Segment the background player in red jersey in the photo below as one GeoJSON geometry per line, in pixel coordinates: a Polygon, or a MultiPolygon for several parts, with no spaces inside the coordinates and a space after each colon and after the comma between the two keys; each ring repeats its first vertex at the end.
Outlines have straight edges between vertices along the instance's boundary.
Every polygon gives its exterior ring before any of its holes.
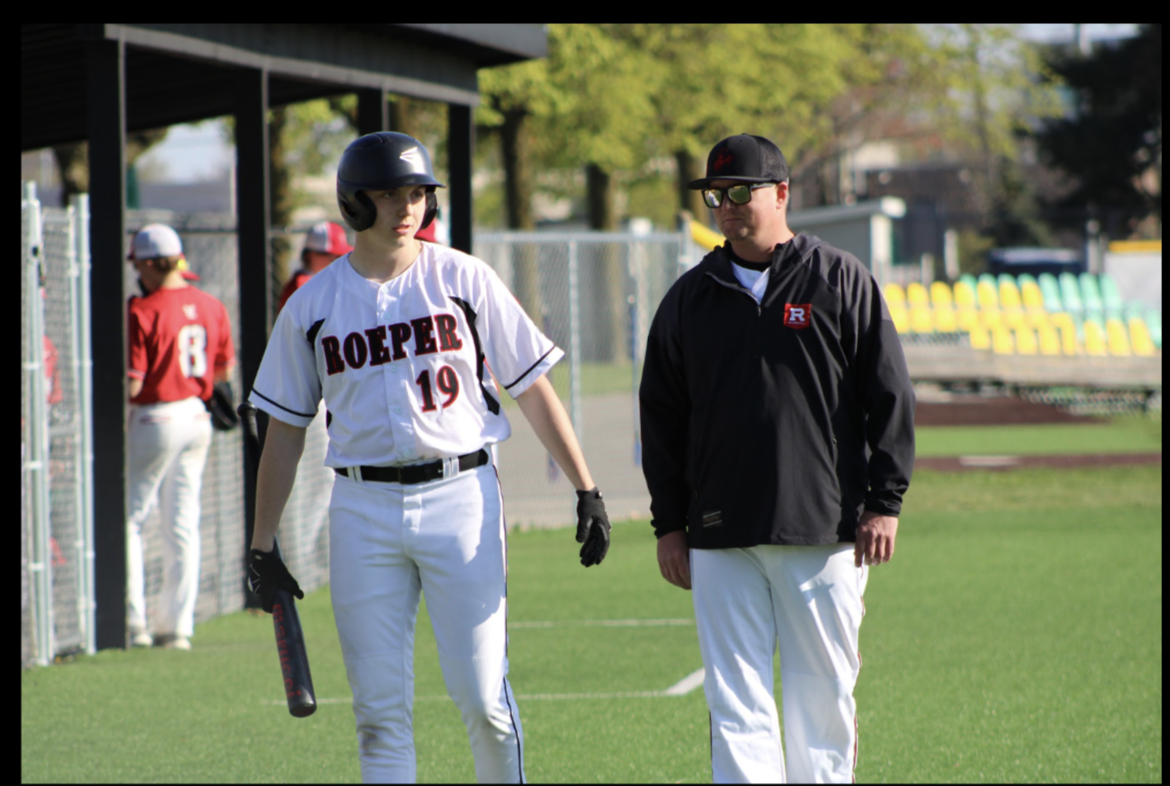
{"type": "Polygon", "coordinates": [[[283,308],[289,297],[315,274],[327,266],[340,256],[350,252],[353,248],[349,243],[344,229],[336,223],[323,221],[314,225],[308,233],[302,253],[302,268],[295,273],[284,286],[278,299],[278,310],[283,308]]]}
{"type": "Polygon", "coordinates": [[[129,306],[129,366],[131,410],[129,433],[130,497],[128,529],[128,583],[127,624],[131,645],[190,649],[200,565],[199,527],[201,479],[213,431],[205,404],[216,382],[227,381],[234,354],[227,311],[218,299],[186,283],[180,263],[183,258],[180,239],[171,227],[152,223],[137,233],[130,256],[147,295],[132,300],[129,306]],[[163,585],[152,637],[148,631],[145,602],[142,526],[159,495],[164,554],[163,585]]]}

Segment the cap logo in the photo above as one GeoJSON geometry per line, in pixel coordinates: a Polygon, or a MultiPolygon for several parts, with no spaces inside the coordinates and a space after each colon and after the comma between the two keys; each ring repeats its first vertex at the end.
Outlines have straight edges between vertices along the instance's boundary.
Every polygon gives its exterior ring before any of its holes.
{"type": "Polygon", "coordinates": [[[725,149],[719,152],[712,163],[712,168],[716,171],[721,171],[730,165],[734,161],[734,157],[730,151],[725,149]]]}
{"type": "Polygon", "coordinates": [[[193,321],[197,319],[197,312],[195,304],[184,304],[182,307],[182,311],[188,320],[193,321]]]}
{"type": "Polygon", "coordinates": [[[794,329],[803,329],[809,326],[811,318],[811,303],[797,304],[790,304],[785,304],[784,321],[785,325],[794,329]]]}
{"type": "Polygon", "coordinates": [[[426,170],[424,161],[421,153],[418,147],[413,147],[400,154],[400,159],[408,163],[415,172],[425,174],[426,170]]]}

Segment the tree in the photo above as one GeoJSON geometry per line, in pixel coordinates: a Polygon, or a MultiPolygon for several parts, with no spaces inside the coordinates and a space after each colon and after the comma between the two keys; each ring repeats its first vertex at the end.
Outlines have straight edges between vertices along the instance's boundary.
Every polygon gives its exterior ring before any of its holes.
{"type": "Polygon", "coordinates": [[[1157,229],[1146,227],[1147,231],[1160,231],[1161,191],[1162,24],[1141,25],[1138,35],[1114,46],[1100,45],[1088,56],[1064,49],[1052,48],[1045,59],[1052,72],[1067,83],[1071,106],[1064,117],[1051,121],[1036,135],[1043,161],[1065,173],[1071,179],[1071,192],[1055,203],[1060,207],[1071,208],[1085,218],[1100,210],[1107,220],[1106,233],[1116,238],[1140,231],[1142,222],[1156,217],[1157,229]]]}
{"type": "MultiPolygon", "coordinates": [[[[70,197],[77,194],[88,193],[89,187],[88,145],[86,141],[53,146],[53,152],[63,186],[62,203],[67,204],[70,197]]],[[[165,139],[170,127],[127,133],[125,152],[126,165],[128,169],[149,149],[165,139]]]]}

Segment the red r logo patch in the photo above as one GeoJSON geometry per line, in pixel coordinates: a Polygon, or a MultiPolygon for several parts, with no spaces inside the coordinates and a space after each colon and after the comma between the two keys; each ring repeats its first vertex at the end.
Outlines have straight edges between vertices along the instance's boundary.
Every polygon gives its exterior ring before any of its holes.
{"type": "Polygon", "coordinates": [[[784,324],[794,329],[803,329],[809,327],[811,316],[811,303],[803,304],[785,304],[784,324]]]}

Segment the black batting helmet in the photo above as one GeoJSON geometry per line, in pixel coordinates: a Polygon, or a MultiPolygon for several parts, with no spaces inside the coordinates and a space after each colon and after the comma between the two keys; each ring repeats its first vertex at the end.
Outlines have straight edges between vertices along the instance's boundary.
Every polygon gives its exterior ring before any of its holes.
{"type": "Polygon", "coordinates": [[[358,233],[370,228],[376,220],[376,208],[364,191],[387,190],[410,185],[429,186],[426,197],[427,207],[420,229],[429,225],[437,213],[438,205],[434,187],[446,187],[435,179],[428,151],[420,142],[405,134],[393,132],[377,132],[360,137],[348,146],[341,157],[337,177],[337,194],[340,211],[345,221],[358,233]]]}

